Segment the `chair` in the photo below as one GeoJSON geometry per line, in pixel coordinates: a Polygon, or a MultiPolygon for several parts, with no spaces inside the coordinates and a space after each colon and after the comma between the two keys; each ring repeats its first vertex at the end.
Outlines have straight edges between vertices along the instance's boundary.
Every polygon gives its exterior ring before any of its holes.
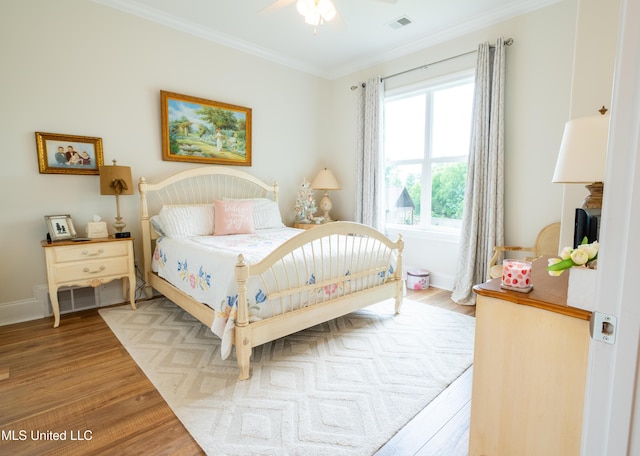
{"type": "Polygon", "coordinates": [[[505,252],[531,252],[531,256],[525,257],[525,260],[530,261],[544,255],[554,256],[558,254],[560,234],[560,221],[546,226],[538,233],[534,247],[508,246],[495,246],[493,255],[489,261],[487,269],[487,280],[491,279],[501,277],[502,273],[502,264],[496,264],[501,254],[505,252]]]}

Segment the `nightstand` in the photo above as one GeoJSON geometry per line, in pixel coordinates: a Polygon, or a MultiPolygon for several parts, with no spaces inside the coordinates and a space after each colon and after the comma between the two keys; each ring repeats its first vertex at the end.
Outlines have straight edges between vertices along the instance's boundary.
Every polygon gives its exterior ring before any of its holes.
{"type": "Polygon", "coordinates": [[[58,241],[50,243],[42,241],[45,253],[49,294],[54,315],[54,327],[59,327],[60,314],[57,290],[62,286],[90,286],[95,287],[116,279],[123,279],[123,296],[126,301],[128,287],[128,294],[132,309],[136,310],[135,299],[135,291],[136,279],[132,238],[106,238],[86,241],[58,241]]]}
{"type": "Polygon", "coordinates": [[[293,228],[308,230],[320,225],[321,224],[311,223],[297,223],[297,222],[293,224],[293,228]]]}
{"type": "Polygon", "coordinates": [[[302,223],[294,222],[293,227],[294,228],[300,229],[307,230],[314,228],[318,226],[322,226],[324,224],[333,222],[336,220],[332,220],[328,222],[318,223],[302,223]]]}

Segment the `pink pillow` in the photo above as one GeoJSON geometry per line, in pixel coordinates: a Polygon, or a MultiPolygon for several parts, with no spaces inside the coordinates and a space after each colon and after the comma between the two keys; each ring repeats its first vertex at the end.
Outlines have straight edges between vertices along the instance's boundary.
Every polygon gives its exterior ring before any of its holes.
{"type": "Polygon", "coordinates": [[[214,235],[243,234],[247,234],[254,233],[253,210],[253,201],[228,201],[214,200],[214,235]]]}

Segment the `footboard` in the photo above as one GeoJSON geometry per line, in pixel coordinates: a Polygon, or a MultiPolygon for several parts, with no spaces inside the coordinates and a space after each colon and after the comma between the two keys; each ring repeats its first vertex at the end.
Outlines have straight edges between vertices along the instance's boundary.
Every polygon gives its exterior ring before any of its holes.
{"type": "Polygon", "coordinates": [[[241,380],[249,377],[249,361],[253,347],[349,313],[388,298],[395,298],[395,313],[400,311],[403,293],[402,270],[402,258],[403,242],[401,237],[394,243],[376,230],[364,225],[348,222],[332,222],[304,232],[288,241],[258,263],[248,265],[240,255],[235,271],[238,290],[238,308],[235,331],[235,343],[241,380]],[[265,300],[271,307],[273,318],[250,323],[247,295],[247,283],[250,277],[258,277],[264,286],[265,300]]]}

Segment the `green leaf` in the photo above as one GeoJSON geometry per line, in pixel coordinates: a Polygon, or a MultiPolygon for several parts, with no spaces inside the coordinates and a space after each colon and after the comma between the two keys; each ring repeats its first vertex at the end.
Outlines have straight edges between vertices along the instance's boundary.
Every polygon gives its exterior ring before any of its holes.
{"type": "Polygon", "coordinates": [[[584,245],[588,244],[589,243],[588,240],[587,236],[585,236],[582,241],[581,244],[584,245]]]}
{"type": "Polygon", "coordinates": [[[570,268],[574,265],[573,261],[569,258],[556,263],[551,265],[547,267],[548,272],[549,271],[559,271],[570,268]]]}

